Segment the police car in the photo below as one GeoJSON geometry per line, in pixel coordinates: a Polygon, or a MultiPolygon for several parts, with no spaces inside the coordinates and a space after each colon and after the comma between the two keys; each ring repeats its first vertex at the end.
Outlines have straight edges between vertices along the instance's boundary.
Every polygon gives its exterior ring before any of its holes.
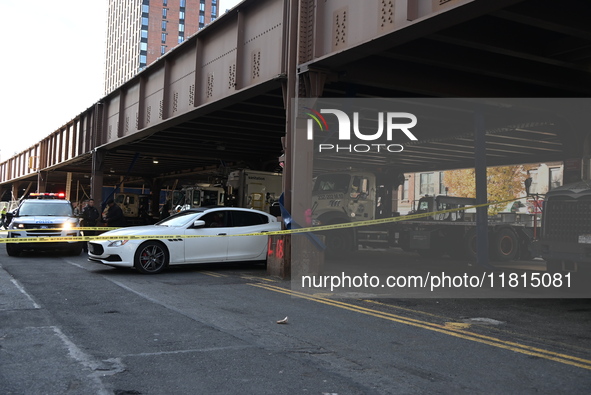
{"type": "MultiPolygon", "coordinates": [[[[75,215],[70,201],[65,199],[65,193],[31,193],[28,199],[23,200],[16,210],[12,212],[10,223],[8,227],[9,231],[7,237],[11,239],[39,237],[65,237],[80,236],[81,232],[77,229],[80,225],[80,219],[75,215]]],[[[58,249],[65,250],[74,255],[79,255],[83,247],[83,242],[67,241],[57,242],[33,242],[5,243],[8,256],[19,256],[23,250],[39,250],[58,249]]]]}

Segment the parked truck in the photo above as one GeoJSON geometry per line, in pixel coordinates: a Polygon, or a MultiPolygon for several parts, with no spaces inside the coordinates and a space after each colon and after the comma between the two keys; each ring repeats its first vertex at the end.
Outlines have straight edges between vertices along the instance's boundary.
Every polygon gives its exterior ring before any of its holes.
{"type": "Polygon", "coordinates": [[[182,211],[191,208],[214,206],[221,206],[225,205],[225,192],[224,188],[218,185],[201,183],[191,186],[183,186],[179,194],[175,203],[175,208],[176,212],[182,211]]]}
{"type": "Polygon", "coordinates": [[[152,211],[150,208],[151,197],[147,194],[142,194],[121,192],[114,195],[114,202],[122,209],[127,225],[131,226],[146,225],[155,223],[157,219],[153,217],[152,211]]]}
{"type": "Polygon", "coordinates": [[[591,267],[591,181],[580,181],[580,182],[556,188],[548,192],[545,197],[543,217],[542,235],[540,242],[541,257],[547,261],[547,270],[552,273],[570,271],[589,271],[591,267]]]}
{"type": "MultiPolygon", "coordinates": [[[[328,254],[342,254],[362,246],[375,248],[398,247],[408,251],[415,251],[425,256],[434,257],[447,254],[455,258],[468,258],[476,256],[476,225],[474,212],[467,212],[461,208],[475,204],[475,199],[447,196],[423,196],[409,214],[427,213],[453,209],[461,209],[455,212],[429,215],[419,219],[399,221],[387,224],[332,230],[324,232],[328,254]]],[[[317,176],[313,190],[312,220],[314,225],[326,225],[399,216],[392,208],[392,196],[393,186],[386,183],[378,183],[376,177],[373,173],[361,171],[342,173],[327,173],[317,176]]],[[[540,213],[502,213],[488,220],[490,252],[494,259],[504,261],[521,258],[531,259],[535,254],[532,242],[541,223],[540,213]]]]}
{"type": "Polygon", "coordinates": [[[283,190],[281,173],[276,173],[242,169],[230,173],[227,181],[229,205],[240,207],[251,208],[267,212],[277,216],[279,215],[279,208],[277,204],[279,198],[283,190]]]}

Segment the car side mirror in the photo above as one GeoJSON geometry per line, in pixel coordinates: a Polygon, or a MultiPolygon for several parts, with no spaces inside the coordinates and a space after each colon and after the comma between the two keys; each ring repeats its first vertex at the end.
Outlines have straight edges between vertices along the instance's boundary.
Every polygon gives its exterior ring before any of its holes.
{"type": "Polygon", "coordinates": [[[204,227],[205,225],[205,221],[201,220],[195,220],[193,223],[193,227],[195,228],[204,227]]]}

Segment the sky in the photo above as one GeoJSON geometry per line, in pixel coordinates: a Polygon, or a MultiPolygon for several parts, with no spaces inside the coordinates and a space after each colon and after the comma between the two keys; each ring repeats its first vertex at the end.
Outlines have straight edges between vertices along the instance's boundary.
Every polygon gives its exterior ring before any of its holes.
{"type": "MultiPolygon", "coordinates": [[[[32,146],[64,125],[98,101],[104,96],[104,70],[105,36],[108,0],[62,0],[58,2],[43,0],[30,0],[26,2],[10,0],[0,0],[0,15],[4,16],[0,28],[5,39],[5,51],[0,62],[0,137],[0,163],[32,146]]],[[[241,0],[218,0],[220,11],[234,7],[241,0]]]]}

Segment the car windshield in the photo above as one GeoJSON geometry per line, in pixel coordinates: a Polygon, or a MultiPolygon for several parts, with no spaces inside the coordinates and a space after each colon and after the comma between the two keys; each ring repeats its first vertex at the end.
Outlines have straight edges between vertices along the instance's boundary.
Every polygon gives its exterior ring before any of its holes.
{"type": "Polygon", "coordinates": [[[19,208],[19,216],[73,216],[73,211],[71,205],[65,201],[63,204],[45,203],[25,203],[19,208]]]}
{"type": "Polygon", "coordinates": [[[175,227],[181,227],[193,222],[195,219],[203,213],[201,212],[185,211],[172,216],[165,219],[156,223],[156,225],[162,226],[175,227]]]}

